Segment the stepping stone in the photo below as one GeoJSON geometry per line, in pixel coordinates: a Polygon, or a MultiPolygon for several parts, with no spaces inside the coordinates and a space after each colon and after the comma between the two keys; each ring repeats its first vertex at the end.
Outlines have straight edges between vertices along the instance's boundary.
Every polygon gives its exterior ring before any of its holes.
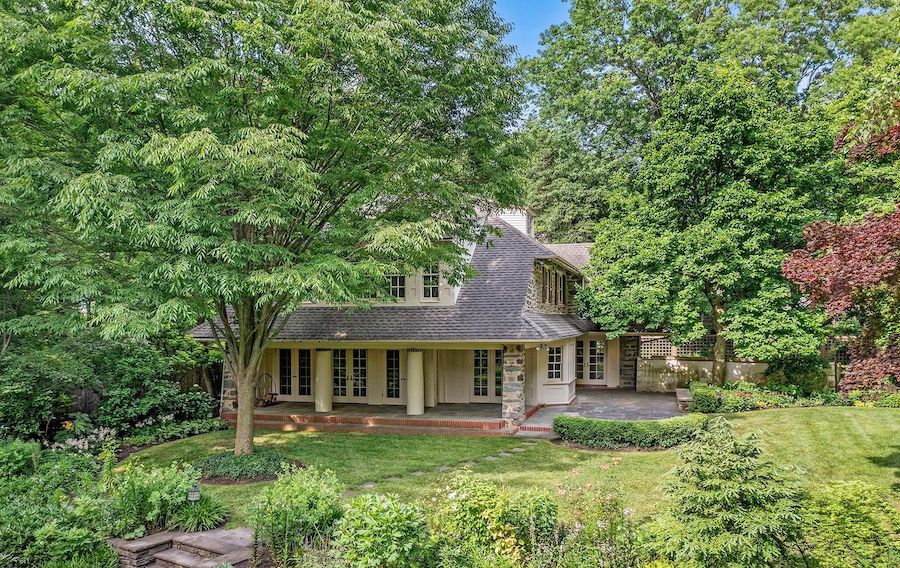
{"type": "Polygon", "coordinates": [[[465,461],[467,462],[462,462],[460,465],[464,467],[473,467],[477,464],[475,462],[471,461],[465,461]]]}
{"type": "Polygon", "coordinates": [[[368,482],[361,485],[361,488],[365,490],[370,490],[375,488],[376,484],[371,482],[368,482]]]}
{"type": "Polygon", "coordinates": [[[413,471],[415,472],[411,472],[410,475],[416,477],[420,477],[425,475],[425,472],[419,471],[413,471]]]}
{"type": "Polygon", "coordinates": [[[384,480],[393,482],[396,481],[400,481],[401,479],[400,477],[393,476],[389,477],[388,477],[384,480]]]}
{"type": "Polygon", "coordinates": [[[513,454],[503,451],[497,453],[497,455],[500,457],[511,457],[512,455],[513,454]]]}
{"type": "Polygon", "coordinates": [[[438,466],[436,469],[437,472],[446,472],[451,470],[452,468],[448,466],[444,465],[440,465],[442,466],[438,466]]]}
{"type": "Polygon", "coordinates": [[[514,447],[516,448],[512,448],[508,451],[512,452],[517,453],[525,452],[526,450],[526,448],[522,447],[514,447]]]}
{"type": "Polygon", "coordinates": [[[496,456],[486,456],[482,458],[485,461],[493,462],[494,461],[499,461],[497,460],[501,459],[496,456]]]}
{"type": "Polygon", "coordinates": [[[526,440],[522,442],[522,443],[526,445],[534,445],[538,443],[536,440],[526,440]]]}

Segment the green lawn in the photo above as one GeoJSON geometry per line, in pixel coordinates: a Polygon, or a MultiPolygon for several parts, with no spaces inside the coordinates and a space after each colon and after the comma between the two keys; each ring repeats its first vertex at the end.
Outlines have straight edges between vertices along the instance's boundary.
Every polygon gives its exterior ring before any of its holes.
{"type": "MultiPolygon", "coordinates": [[[[332,469],[353,492],[363,491],[362,483],[375,483],[373,491],[395,493],[408,500],[422,503],[438,491],[446,470],[473,460],[475,474],[514,490],[537,488],[558,491],[571,485],[589,483],[599,490],[621,491],[627,504],[640,515],[652,514],[662,496],[658,485],[678,459],[674,451],[648,452],[594,452],[563,448],[544,441],[532,446],[523,446],[523,438],[406,436],[342,433],[260,432],[255,439],[258,444],[282,449],[290,458],[332,469]],[[492,461],[484,461],[485,456],[496,456],[500,452],[511,454],[492,461]],[[519,453],[507,451],[518,446],[526,449],[519,453]]],[[[812,489],[831,480],[860,479],[892,490],[896,503],[900,504],[900,411],[893,409],[861,408],[798,408],[745,413],[728,417],[740,432],[758,431],[767,455],[781,464],[797,466],[806,472],[801,479],[812,489]]],[[[206,455],[230,448],[234,432],[226,431],[197,436],[151,448],[133,455],[128,461],[159,465],[177,461],[193,462],[206,455]]],[[[263,483],[204,487],[225,500],[234,513],[231,524],[245,522],[244,505],[263,483]]]]}

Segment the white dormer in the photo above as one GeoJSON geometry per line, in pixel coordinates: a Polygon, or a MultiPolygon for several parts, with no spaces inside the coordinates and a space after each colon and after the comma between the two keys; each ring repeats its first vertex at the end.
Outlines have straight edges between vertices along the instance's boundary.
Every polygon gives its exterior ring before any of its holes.
{"type": "Polygon", "coordinates": [[[521,232],[529,236],[534,237],[533,217],[531,210],[526,207],[501,210],[497,216],[521,232]]]}

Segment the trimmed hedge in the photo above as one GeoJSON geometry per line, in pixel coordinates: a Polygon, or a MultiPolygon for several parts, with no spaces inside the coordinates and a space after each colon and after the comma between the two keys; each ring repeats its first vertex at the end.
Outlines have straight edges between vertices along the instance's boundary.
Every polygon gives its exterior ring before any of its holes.
{"type": "Polygon", "coordinates": [[[668,448],[691,441],[698,432],[706,428],[709,418],[702,414],[693,414],[666,419],[637,421],[597,419],[568,416],[557,416],[553,422],[554,431],[563,440],[591,448],[614,449],[632,446],[640,448],[668,448]]]}

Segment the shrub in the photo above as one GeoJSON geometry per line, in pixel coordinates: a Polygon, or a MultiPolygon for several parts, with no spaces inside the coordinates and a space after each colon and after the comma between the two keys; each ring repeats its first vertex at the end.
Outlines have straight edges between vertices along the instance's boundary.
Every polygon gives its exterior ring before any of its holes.
{"type": "Polygon", "coordinates": [[[613,449],[634,446],[642,448],[667,448],[690,441],[696,436],[697,432],[705,427],[708,418],[701,414],[695,414],[666,419],[636,421],[596,419],[568,416],[557,416],[553,422],[554,430],[563,440],[588,447],[596,448],[613,449]]]}
{"type": "Polygon", "coordinates": [[[287,466],[272,486],[264,488],[254,502],[251,522],[257,538],[268,543],[275,561],[285,566],[290,559],[303,545],[329,536],[342,513],[341,498],[343,489],[333,472],[312,467],[304,468],[287,466]]]}
{"type": "Polygon", "coordinates": [[[0,478],[11,477],[30,474],[35,470],[40,452],[40,445],[34,442],[26,442],[19,440],[9,440],[0,442],[0,478]]]}
{"type": "Polygon", "coordinates": [[[145,469],[141,466],[130,467],[113,478],[110,494],[113,519],[112,531],[114,535],[126,538],[136,538],[144,535],[148,530],[161,529],[167,526],[177,512],[187,504],[187,494],[198,481],[200,475],[198,471],[189,466],[185,467],[174,464],[165,468],[145,469]]]}
{"type": "Polygon", "coordinates": [[[818,355],[810,356],[790,355],[777,360],[769,361],[765,374],[767,389],[784,392],[793,396],[805,396],[824,390],[828,385],[826,373],[828,362],[818,355]]]}
{"type": "Polygon", "coordinates": [[[253,454],[246,454],[237,456],[231,451],[209,456],[195,464],[205,478],[241,480],[275,477],[283,468],[287,460],[279,450],[261,447],[257,447],[253,454]]]}
{"type": "Polygon", "coordinates": [[[119,558],[115,551],[106,544],[99,546],[89,555],[86,556],[52,561],[46,564],[44,568],[119,568],[119,558]]]}
{"type": "Polygon", "coordinates": [[[712,386],[702,383],[694,382],[690,384],[690,388],[692,399],[689,405],[690,412],[705,413],[713,413],[718,412],[721,405],[721,402],[717,392],[712,386]]]}
{"type": "Polygon", "coordinates": [[[900,541],[896,538],[900,531],[900,514],[893,507],[880,489],[861,482],[840,482],[827,486],[807,500],[804,509],[805,543],[816,563],[820,568],[841,568],[845,566],[868,566],[874,568],[891,568],[900,565],[900,541]]]}
{"type": "Polygon", "coordinates": [[[632,511],[623,507],[620,498],[614,493],[603,494],[591,486],[580,486],[571,491],[567,490],[565,494],[575,496],[571,504],[575,523],[558,532],[554,540],[536,550],[528,565],[536,567],[571,567],[628,568],[643,566],[632,511]]]}
{"type": "Polygon", "coordinates": [[[770,462],[762,458],[755,436],[737,438],[725,418],[717,417],[710,422],[707,430],[678,452],[685,464],[674,467],[665,490],[669,505],[661,518],[647,528],[651,549],[678,565],[703,566],[769,566],[787,555],[785,543],[797,542],[801,527],[800,502],[801,494],[794,481],[770,462]]]}
{"type": "Polygon", "coordinates": [[[23,354],[15,354],[0,372],[0,437],[43,438],[52,430],[52,425],[58,423],[72,412],[72,393],[77,388],[93,385],[95,378],[89,367],[72,355],[55,349],[30,351],[23,354]]]}
{"type": "Polygon", "coordinates": [[[403,503],[394,496],[362,495],[353,500],[336,526],[336,544],[348,566],[364,568],[368,567],[391,568],[419,567],[424,565],[428,554],[428,529],[424,513],[419,508],[403,503]]]}
{"type": "Polygon", "coordinates": [[[445,487],[431,521],[431,526],[450,541],[463,542],[475,548],[486,547],[505,559],[515,562],[520,561],[525,553],[539,544],[541,538],[557,526],[557,508],[555,503],[545,494],[517,494],[513,497],[490,483],[476,480],[468,470],[454,473],[445,487]]]}
{"type": "Polygon", "coordinates": [[[743,391],[725,391],[721,398],[720,412],[728,413],[748,411],[755,408],[754,402],[749,394],[743,391]]]}
{"type": "Polygon", "coordinates": [[[184,505],[174,513],[169,524],[169,528],[180,531],[193,532],[212,529],[223,524],[227,518],[226,509],[222,502],[207,493],[203,493],[197,502],[184,505]]]}
{"type": "Polygon", "coordinates": [[[900,393],[891,393],[881,396],[879,399],[873,403],[873,406],[877,407],[900,408],[900,393]]]}
{"type": "Polygon", "coordinates": [[[220,418],[204,418],[193,420],[159,422],[134,429],[131,434],[124,439],[124,443],[131,446],[141,447],[159,444],[167,441],[184,438],[195,435],[221,430],[228,428],[228,423],[220,418]]]}

